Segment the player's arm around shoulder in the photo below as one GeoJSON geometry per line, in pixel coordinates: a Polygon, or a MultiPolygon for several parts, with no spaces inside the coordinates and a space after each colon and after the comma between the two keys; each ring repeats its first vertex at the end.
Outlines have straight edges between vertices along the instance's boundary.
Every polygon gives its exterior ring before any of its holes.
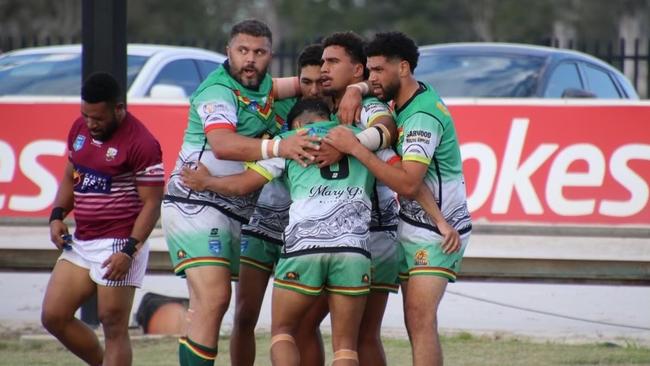
{"type": "Polygon", "coordinates": [[[259,167],[257,163],[245,163],[248,169],[242,173],[221,177],[216,177],[211,175],[205,165],[199,162],[196,169],[191,169],[187,167],[183,168],[181,175],[184,184],[195,191],[212,191],[227,196],[240,196],[248,194],[259,189],[274,178],[269,172],[259,167]]]}
{"type": "Polygon", "coordinates": [[[339,150],[353,156],[363,163],[371,172],[377,178],[397,193],[407,198],[413,198],[418,193],[428,166],[420,162],[406,161],[402,162],[401,166],[397,166],[391,165],[383,161],[374,153],[361,144],[357,138],[350,129],[340,126],[331,130],[325,138],[325,141],[331,144],[339,150]]]}

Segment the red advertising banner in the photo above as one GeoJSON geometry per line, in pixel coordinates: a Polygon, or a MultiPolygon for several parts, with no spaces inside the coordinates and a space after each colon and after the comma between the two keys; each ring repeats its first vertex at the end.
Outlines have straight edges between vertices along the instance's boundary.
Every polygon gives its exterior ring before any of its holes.
{"type": "MultiPolygon", "coordinates": [[[[451,101],[449,108],[454,118],[461,145],[470,211],[476,222],[561,224],[650,225],[650,104],[634,103],[599,105],[594,102],[503,101],[451,101]]],[[[66,159],[66,138],[69,126],[79,113],[79,103],[27,102],[0,102],[0,122],[3,126],[0,135],[0,217],[47,217],[56,192],[66,159]]],[[[174,165],[186,124],[187,104],[140,104],[132,101],[128,109],[146,124],[162,145],[165,168],[168,175],[174,165]]]]}

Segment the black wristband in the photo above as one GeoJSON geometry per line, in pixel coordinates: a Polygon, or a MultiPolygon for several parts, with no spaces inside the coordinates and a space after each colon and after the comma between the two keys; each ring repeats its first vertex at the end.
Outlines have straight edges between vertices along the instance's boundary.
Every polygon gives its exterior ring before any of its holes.
{"type": "Polygon", "coordinates": [[[49,219],[49,223],[56,220],[63,220],[64,218],[64,212],[65,212],[64,208],[60,207],[54,207],[51,212],[50,218],[49,219]]]}
{"type": "Polygon", "coordinates": [[[129,237],[127,243],[122,247],[121,252],[126,254],[130,257],[133,258],[133,256],[137,250],[136,245],[137,245],[139,241],[133,237],[129,237]]]}

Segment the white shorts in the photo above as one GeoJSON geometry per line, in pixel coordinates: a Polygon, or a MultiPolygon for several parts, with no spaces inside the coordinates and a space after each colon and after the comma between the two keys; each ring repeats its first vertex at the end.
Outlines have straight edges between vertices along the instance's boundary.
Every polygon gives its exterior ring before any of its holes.
{"type": "Polygon", "coordinates": [[[108,268],[102,268],[102,263],[114,253],[118,252],[126,243],[128,239],[110,239],[81,240],[74,238],[69,248],[64,249],[58,260],[66,260],[78,266],[89,270],[90,278],[98,285],[111,287],[122,286],[132,286],[140,288],[142,285],[148,261],[149,251],[149,243],[145,242],[137,252],[125,279],[120,281],[106,280],[103,278],[108,268]]]}

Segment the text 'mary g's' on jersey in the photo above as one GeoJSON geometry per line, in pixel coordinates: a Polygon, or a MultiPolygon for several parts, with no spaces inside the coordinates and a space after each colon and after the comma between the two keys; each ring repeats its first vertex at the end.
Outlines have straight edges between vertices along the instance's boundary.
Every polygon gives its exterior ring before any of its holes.
{"type": "Polygon", "coordinates": [[[191,191],[181,182],[180,171],[185,166],[194,167],[199,159],[214,176],[226,176],[239,173],[244,170],[244,162],[221,159],[214,154],[206,139],[206,134],[213,129],[227,129],[243,136],[258,138],[267,133],[274,134],[279,132],[281,126],[277,122],[273,111],[272,80],[269,74],[265,75],[257,91],[244,87],[229,74],[229,67],[227,61],[208,76],[191,96],[188,123],[180,153],[168,185],[168,196],[190,199],[215,206],[224,213],[244,223],[248,222],[259,192],[240,197],[229,197],[208,191],[202,192],[191,191]]]}
{"type": "MultiPolygon", "coordinates": [[[[374,182],[374,178],[365,167],[355,158],[346,156],[337,164],[324,168],[319,168],[313,164],[304,168],[291,159],[275,158],[261,161],[248,165],[269,180],[282,176],[286,179],[292,201],[289,213],[289,224],[284,233],[284,245],[283,254],[287,256],[305,253],[324,252],[359,252],[369,256],[368,239],[371,209],[370,195],[374,182]]],[[[331,129],[339,125],[336,121],[315,122],[305,127],[312,135],[323,136],[331,129]]],[[[397,155],[391,150],[383,150],[377,153],[386,162],[397,155]]],[[[296,132],[291,130],[288,134],[296,132]]]]}
{"type": "Polygon", "coordinates": [[[69,132],[68,139],[69,160],[73,166],[74,215],[76,224],[75,236],[83,241],[103,238],[125,238],[130,236],[135,220],[143,207],[136,186],[164,186],[164,173],[161,148],[158,142],[142,123],[128,112],[117,130],[107,141],[99,141],[92,138],[83,118],[77,118],[69,132]]]}
{"type": "MultiPolygon", "coordinates": [[[[459,145],[454,125],[451,116],[442,100],[431,86],[420,82],[420,88],[413,97],[396,111],[398,132],[397,151],[403,162],[410,161],[418,162],[428,166],[424,181],[433,194],[446,221],[459,231],[472,225],[466,201],[466,191],[459,145]]],[[[437,230],[426,213],[416,201],[400,198],[400,217],[406,221],[437,230]]]]}

